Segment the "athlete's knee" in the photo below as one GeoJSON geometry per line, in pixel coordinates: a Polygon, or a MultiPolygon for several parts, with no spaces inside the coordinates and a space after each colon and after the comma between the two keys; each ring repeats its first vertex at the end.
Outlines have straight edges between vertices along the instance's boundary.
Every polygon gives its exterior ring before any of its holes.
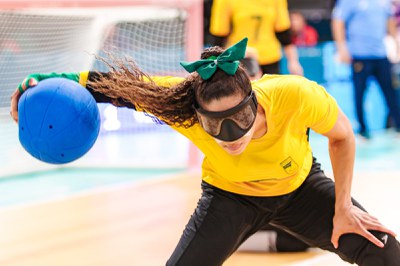
{"type": "Polygon", "coordinates": [[[307,250],[309,247],[309,245],[304,243],[304,242],[285,232],[278,232],[277,237],[276,243],[276,247],[277,251],[282,252],[301,252],[307,250]]]}
{"type": "Polygon", "coordinates": [[[378,237],[385,245],[383,249],[379,247],[370,242],[359,254],[358,258],[356,260],[356,264],[364,266],[400,266],[400,245],[398,241],[392,236],[383,233],[379,233],[378,237]]]}

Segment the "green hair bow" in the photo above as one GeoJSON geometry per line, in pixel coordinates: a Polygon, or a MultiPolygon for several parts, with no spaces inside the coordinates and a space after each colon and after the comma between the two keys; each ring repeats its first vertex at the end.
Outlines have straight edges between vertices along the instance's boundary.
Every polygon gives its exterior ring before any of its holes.
{"type": "Polygon", "coordinates": [[[244,58],[248,39],[247,37],[237,43],[226,49],[223,53],[216,57],[212,56],[206,59],[199,60],[194,62],[180,62],[181,66],[190,73],[197,71],[201,78],[207,81],[213,75],[218,68],[219,68],[229,75],[234,75],[236,72],[240,63],[239,60],[244,58]]]}

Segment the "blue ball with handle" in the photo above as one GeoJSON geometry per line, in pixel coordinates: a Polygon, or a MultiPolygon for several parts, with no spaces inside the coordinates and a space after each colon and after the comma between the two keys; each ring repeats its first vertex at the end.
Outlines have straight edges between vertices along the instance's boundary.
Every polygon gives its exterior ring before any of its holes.
{"type": "Polygon", "coordinates": [[[81,157],[89,151],[94,144],[99,134],[101,124],[99,110],[96,102],[92,95],[82,86],[77,82],[64,78],[50,78],[41,81],[35,86],[25,91],[19,100],[18,107],[19,141],[26,151],[34,157],[44,162],[54,164],[63,164],[71,162],[81,157]]]}

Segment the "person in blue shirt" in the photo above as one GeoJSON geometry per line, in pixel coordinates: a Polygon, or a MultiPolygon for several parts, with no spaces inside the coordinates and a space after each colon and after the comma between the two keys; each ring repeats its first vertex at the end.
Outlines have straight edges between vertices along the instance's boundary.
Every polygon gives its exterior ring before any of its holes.
{"type": "MultiPolygon", "coordinates": [[[[388,33],[395,38],[397,34],[396,29],[394,15],[391,9],[391,4],[390,0],[356,0],[352,1],[346,0],[338,0],[333,10],[332,17],[332,27],[334,40],[336,44],[338,57],[341,62],[346,63],[351,63],[353,80],[356,111],[359,125],[359,134],[368,139],[371,137],[364,119],[363,104],[364,97],[367,86],[367,79],[371,76],[375,77],[382,91],[386,101],[390,117],[393,119],[397,132],[400,132],[400,109],[392,83],[391,70],[391,64],[387,57],[387,53],[384,42],[385,37],[388,33]]],[[[399,48],[397,44],[397,54],[400,53],[399,48]]]]}

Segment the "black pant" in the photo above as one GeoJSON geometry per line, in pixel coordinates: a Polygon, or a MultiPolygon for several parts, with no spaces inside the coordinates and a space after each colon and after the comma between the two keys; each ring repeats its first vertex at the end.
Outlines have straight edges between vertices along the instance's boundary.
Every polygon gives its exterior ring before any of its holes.
{"type": "Polygon", "coordinates": [[[359,132],[365,132],[369,129],[365,122],[364,113],[364,102],[365,92],[367,88],[367,79],[372,76],[375,77],[380,87],[385,99],[387,106],[389,110],[389,114],[398,130],[400,130],[400,107],[396,98],[397,96],[393,88],[392,79],[391,64],[386,57],[382,59],[353,59],[352,66],[352,72],[354,88],[354,99],[359,127],[359,132]]]}
{"type": "MultiPolygon", "coordinates": [[[[174,252],[168,261],[167,265],[198,266],[214,266],[221,265],[239,246],[248,237],[262,228],[267,224],[271,224],[290,233],[299,239],[311,246],[317,247],[337,253],[344,260],[366,266],[400,266],[400,246],[395,238],[389,235],[385,248],[381,249],[363,237],[355,234],[347,234],[340,237],[339,248],[335,249],[330,241],[332,232],[334,209],[334,182],[325,176],[318,163],[314,161],[313,166],[307,178],[300,188],[287,195],[271,197],[257,197],[240,195],[221,190],[206,183],[202,183],[202,195],[194,212],[190,219],[174,252]]],[[[379,238],[383,238],[385,234],[378,232],[371,232],[379,238]]],[[[357,202],[353,200],[354,205],[362,208],[357,202]]]]}

